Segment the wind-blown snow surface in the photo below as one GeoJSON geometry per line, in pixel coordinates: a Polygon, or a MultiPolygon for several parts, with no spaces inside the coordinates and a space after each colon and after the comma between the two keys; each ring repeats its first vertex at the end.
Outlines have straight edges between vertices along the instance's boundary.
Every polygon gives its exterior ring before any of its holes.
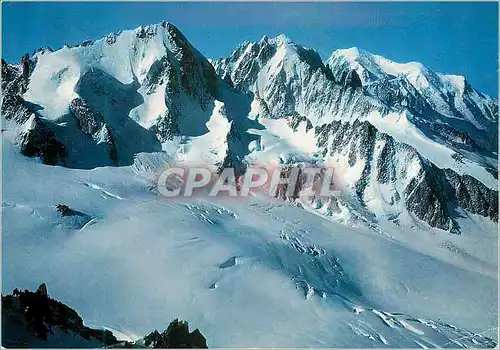
{"type": "Polygon", "coordinates": [[[139,170],[155,166],[154,155],[141,166],[84,170],[42,165],[39,160],[22,157],[13,143],[13,132],[6,131],[3,140],[3,293],[16,288],[33,288],[43,281],[49,286],[51,296],[75,308],[87,323],[115,329],[133,338],[166,325],[174,317],[185,319],[203,332],[210,347],[286,347],[290,346],[363,347],[495,346],[485,335],[496,339],[497,315],[497,245],[491,222],[478,216],[476,232],[459,236],[438,234],[428,231],[388,232],[392,237],[369,230],[351,228],[328,221],[288,203],[260,196],[243,199],[214,198],[166,199],[152,192],[148,181],[139,170]],[[56,212],[54,205],[62,203],[93,218],[86,223],[74,222],[56,212]]]}

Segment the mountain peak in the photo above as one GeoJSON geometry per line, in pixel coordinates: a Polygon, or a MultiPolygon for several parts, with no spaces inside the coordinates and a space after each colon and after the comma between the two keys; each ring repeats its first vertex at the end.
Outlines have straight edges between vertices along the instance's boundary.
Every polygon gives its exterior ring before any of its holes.
{"type": "Polygon", "coordinates": [[[276,43],[277,46],[285,46],[291,44],[295,44],[290,38],[283,34],[280,34],[271,40],[276,43]]]}
{"type": "Polygon", "coordinates": [[[357,60],[361,56],[361,52],[359,48],[355,47],[350,47],[352,48],[342,49],[338,49],[333,52],[331,56],[331,57],[338,56],[344,57],[346,59],[351,62],[357,60]]]}
{"type": "Polygon", "coordinates": [[[378,55],[360,49],[356,47],[352,47],[347,49],[341,49],[335,50],[327,61],[327,65],[332,66],[350,66],[348,68],[358,70],[363,79],[364,85],[375,81],[389,79],[400,76],[428,76],[434,73],[422,64],[418,62],[399,63],[378,55]]]}

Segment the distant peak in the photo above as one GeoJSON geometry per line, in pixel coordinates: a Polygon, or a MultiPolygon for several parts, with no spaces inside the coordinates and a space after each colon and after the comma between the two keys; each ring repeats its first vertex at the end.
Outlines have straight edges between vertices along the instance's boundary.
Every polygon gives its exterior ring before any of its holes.
{"type": "Polygon", "coordinates": [[[351,47],[351,48],[335,50],[332,55],[333,56],[341,56],[345,57],[348,61],[353,61],[357,59],[361,56],[361,51],[359,48],[355,47],[351,47]]]}
{"type": "Polygon", "coordinates": [[[460,75],[444,74],[438,74],[443,82],[447,84],[451,87],[457,90],[462,94],[464,93],[467,85],[468,84],[465,77],[460,75]]]}
{"type": "Polygon", "coordinates": [[[293,42],[290,38],[283,34],[280,34],[274,38],[273,39],[278,46],[286,45],[290,44],[294,43],[293,42]]]}
{"type": "Polygon", "coordinates": [[[153,28],[158,28],[160,27],[170,29],[168,28],[173,28],[177,29],[173,24],[167,21],[163,21],[156,23],[152,24],[144,25],[139,26],[132,30],[137,31],[145,30],[149,30],[153,28]]]}

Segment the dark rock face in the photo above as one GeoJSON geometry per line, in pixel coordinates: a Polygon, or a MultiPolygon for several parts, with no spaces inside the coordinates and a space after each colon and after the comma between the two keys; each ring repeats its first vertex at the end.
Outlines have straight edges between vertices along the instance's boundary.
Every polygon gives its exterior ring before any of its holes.
{"type": "MultiPolygon", "coordinates": [[[[160,141],[172,140],[176,136],[182,135],[187,136],[198,136],[207,132],[206,123],[214,106],[214,101],[219,95],[218,85],[220,80],[210,62],[197,51],[174,25],[165,22],[160,25],[166,29],[166,39],[170,44],[164,55],[153,63],[146,74],[144,85],[147,94],[153,94],[160,88],[165,88],[165,101],[166,111],[158,117],[152,128],[160,141]],[[192,106],[188,111],[187,106],[192,106]]],[[[144,30],[153,34],[158,31],[158,26],[154,26],[154,29],[144,30]]],[[[140,40],[148,40],[148,33],[145,38],[140,40]]]]}
{"type": "Polygon", "coordinates": [[[56,210],[61,213],[62,216],[71,216],[73,212],[72,208],[71,210],[67,205],[58,204],[57,206],[56,204],[56,210]]]}
{"type": "Polygon", "coordinates": [[[411,180],[405,191],[406,207],[420,219],[426,222],[431,226],[452,232],[453,233],[458,233],[458,228],[455,222],[450,216],[448,212],[447,205],[448,200],[445,196],[444,188],[441,183],[439,177],[439,171],[435,166],[431,165],[427,171],[422,169],[418,175],[411,180]]]}
{"type": "Polygon", "coordinates": [[[385,141],[382,149],[379,155],[377,162],[378,165],[377,170],[377,181],[383,184],[389,183],[394,181],[396,177],[396,171],[395,166],[393,160],[395,157],[396,152],[393,138],[385,134],[379,134],[382,140],[385,141]]]}
{"type": "Polygon", "coordinates": [[[155,36],[157,32],[157,27],[148,25],[149,26],[142,27],[138,30],[136,34],[137,38],[142,39],[147,39],[151,38],[155,36]]]}
{"type": "Polygon", "coordinates": [[[402,76],[388,80],[384,80],[375,82],[367,86],[366,93],[370,96],[374,97],[389,108],[399,111],[402,111],[407,108],[408,109],[416,114],[421,113],[426,113],[432,115],[436,113],[423,97],[420,94],[408,81],[406,77],[402,76]]]}
{"type": "Polygon", "coordinates": [[[9,64],[2,59],[1,67],[2,71],[2,76],[1,87],[2,91],[1,108],[1,115],[7,120],[13,120],[20,124],[24,123],[35,111],[35,106],[28,103],[21,97],[21,94],[25,92],[29,81],[29,77],[34,65],[30,60],[28,55],[23,56],[22,64],[18,66],[9,64]]]}
{"type": "Polygon", "coordinates": [[[246,171],[247,165],[244,161],[245,152],[243,152],[245,148],[245,143],[242,141],[241,132],[233,121],[230,130],[226,138],[227,148],[227,152],[222,164],[219,168],[220,173],[224,168],[230,168],[234,169],[236,182],[237,184],[239,179],[246,171]]]}
{"type": "Polygon", "coordinates": [[[16,335],[7,333],[12,322],[23,322],[27,333],[43,340],[47,341],[50,335],[54,333],[55,328],[67,333],[71,332],[77,334],[90,342],[93,339],[102,342],[105,346],[117,343],[117,340],[110,331],[94,329],[85,326],[80,316],[72,309],[60,302],[49,297],[47,291],[47,286],[43,283],[38,288],[36,292],[14,290],[12,295],[2,296],[2,336],[3,346],[14,347],[24,347],[23,339],[15,339],[16,335]]]}
{"type": "Polygon", "coordinates": [[[298,126],[303,122],[306,122],[306,132],[307,132],[314,127],[313,126],[310,120],[307,118],[298,114],[293,115],[295,116],[289,118],[288,121],[289,126],[291,127],[293,131],[297,131],[298,126]]]}
{"type": "Polygon", "coordinates": [[[379,132],[367,121],[361,122],[357,120],[353,123],[336,121],[315,128],[318,148],[323,156],[342,154],[347,155],[349,165],[353,166],[359,161],[364,161],[364,167],[359,178],[349,180],[353,185],[359,200],[363,203],[364,193],[369,182],[375,180],[381,184],[390,184],[397,190],[391,200],[392,204],[403,199],[407,209],[420,219],[434,227],[454,233],[459,233],[459,228],[455,220],[454,207],[458,206],[470,212],[498,221],[498,191],[490,189],[474,178],[467,175],[460,175],[450,169],[441,169],[421,157],[416,150],[409,146],[395,141],[391,136],[379,132]],[[410,161],[416,162],[420,169],[417,175],[407,179],[406,168],[410,161]],[[376,144],[380,146],[375,154],[376,144]],[[404,152],[398,157],[398,152],[404,152]]]}
{"type": "Polygon", "coordinates": [[[59,164],[64,165],[68,154],[66,147],[57,139],[55,135],[37,116],[33,116],[33,122],[29,129],[21,135],[20,142],[20,147],[22,154],[29,157],[33,157],[37,156],[40,157],[44,164],[53,165],[59,164]]]}
{"type": "MultiPolygon", "coordinates": [[[[170,56],[167,52],[167,54],[152,64],[146,76],[145,86],[147,87],[147,93],[150,94],[156,91],[158,87],[166,82],[165,89],[166,96],[175,96],[180,93],[180,88],[179,77],[174,70],[172,63],[170,61],[170,56]]],[[[166,98],[167,111],[160,119],[159,117],[153,128],[159,139],[162,141],[172,140],[176,136],[181,135],[179,120],[181,114],[174,99],[170,98],[166,98]]]]}
{"type": "Polygon", "coordinates": [[[49,127],[47,123],[41,120],[37,114],[37,110],[41,107],[26,101],[20,95],[25,92],[29,83],[29,78],[34,67],[35,63],[27,54],[22,57],[20,66],[11,65],[2,60],[2,94],[1,111],[2,117],[8,120],[12,120],[19,124],[29,123],[29,119],[33,118],[30,126],[20,136],[19,142],[21,153],[27,156],[32,157],[38,156],[42,159],[43,163],[50,165],[65,164],[68,152],[66,148],[57,138],[55,134],[49,127]]]}
{"type": "Polygon", "coordinates": [[[20,124],[26,122],[34,111],[27,105],[25,101],[20,95],[14,94],[5,94],[2,101],[1,110],[2,116],[4,116],[6,120],[13,120],[20,124]]]}
{"type": "Polygon", "coordinates": [[[454,144],[458,144],[464,148],[474,151],[483,149],[483,147],[477,144],[472,138],[468,132],[462,131],[457,130],[444,123],[428,122],[427,124],[431,129],[436,131],[440,133],[441,135],[445,135],[447,140],[454,144]]]}
{"type": "Polygon", "coordinates": [[[365,122],[361,123],[357,120],[352,124],[355,131],[357,143],[357,155],[353,156],[350,152],[350,159],[355,158],[359,159],[360,158],[365,160],[365,164],[360,179],[355,184],[356,194],[362,203],[364,200],[364,192],[367,186],[372,169],[372,161],[375,144],[375,138],[378,131],[369,123],[365,122]]]}
{"type": "Polygon", "coordinates": [[[62,220],[59,220],[59,224],[71,230],[79,230],[92,221],[93,217],[90,215],[80,211],[78,211],[64,204],[59,204],[55,206],[56,211],[60,213],[62,220]]]}
{"type": "Polygon", "coordinates": [[[110,127],[104,122],[104,118],[98,111],[94,111],[88,103],[83,98],[74,98],[70,104],[70,111],[78,121],[78,125],[81,131],[87,135],[92,137],[95,141],[100,142],[104,141],[108,148],[108,155],[113,165],[117,165],[118,161],[118,151],[114,137],[110,127]]]}
{"type": "Polygon", "coordinates": [[[166,23],[169,39],[175,44],[176,48],[173,52],[178,58],[180,73],[180,82],[183,89],[187,94],[196,98],[199,102],[203,110],[212,99],[217,97],[218,93],[217,88],[217,76],[213,67],[203,56],[196,51],[180,31],[173,24],[166,23]]]}
{"type": "Polygon", "coordinates": [[[171,322],[166,330],[160,334],[157,330],[144,337],[145,345],[152,348],[208,348],[205,338],[198,329],[196,329],[190,333],[188,323],[185,321],[180,321],[177,319],[171,322]]]}
{"type": "Polygon", "coordinates": [[[2,75],[1,86],[3,93],[16,93],[20,91],[19,88],[20,79],[22,74],[20,68],[16,66],[9,64],[3,59],[1,61],[1,69],[2,75]]]}
{"type": "Polygon", "coordinates": [[[251,83],[253,78],[257,75],[262,66],[276,53],[276,46],[270,42],[267,37],[263,37],[261,41],[253,44],[246,42],[237,47],[236,49],[230,57],[222,59],[216,62],[216,71],[225,81],[230,81],[230,85],[239,91],[245,93],[251,83]],[[235,72],[227,68],[238,61],[245,54],[245,59],[241,60],[241,64],[235,72]],[[233,78],[230,76],[234,74],[233,78]]]}
{"type": "MultiPolygon", "coordinates": [[[[148,94],[155,92],[157,87],[163,84],[166,78],[171,74],[172,68],[167,54],[160,59],[155,61],[151,66],[146,75],[145,84],[148,94]]],[[[173,91],[168,90],[169,93],[172,93],[173,91]]]]}
{"type": "Polygon", "coordinates": [[[22,72],[22,83],[21,88],[23,94],[27,90],[29,82],[29,79],[32,69],[30,62],[30,59],[29,54],[26,53],[22,58],[21,60],[22,72]]]}
{"type": "Polygon", "coordinates": [[[361,79],[358,74],[355,70],[346,70],[340,78],[340,84],[355,89],[362,88],[362,83],[361,79]]]}
{"type": "Polygon", "coordinates": [[[474,178],[468,175],[464,175],[462,176],[449,169],[444,169],[444,174],[451,188],[456,199],[461,207],[473,213],[488,217],[495,221],[498,221],[498,191],[491,190],[474,178]]]}
{"type": "Polygon", "coordinates": [[[79,124],[80,129],[87,135],[94,135],[99,130],[103,123],[103,119],[102,115],[98,112],[93,112],[89,105],[88,105],[86,101],[80,98],[76,98],[71,101],[70,106],[70,110],[77,119],[79,124]]]}
{"type": "Polygon", "coordinates": [[[42,297],[46,297],[48,296],[47,287],[45,283],[42,283],[37,289],[37,293],[39,293],[42,297]]]}
{"type": "Polygon", "coordinates": [[[21,61],[19,65],[15,65],[9,64],[3,59],[1,61],[2,79],[1,84],[2,92],[10,94],[22,94],[26,91],[29,84],[29,80],[30,76],[33,71],[36,64],[36,59],[30,57],[28,53],[22,56],[21,61]]]}
{"type": "Polygon", "coordinates": [[[113,33],[108,34],[105,38],[105,42],[109,45],[113,45],[115,43],[118,36],[121,32],[120,30],[119,32],[113,33]]]}
{"type": "Polygon", "coordinates": [[[57,206],[56,204],[56,209],[63,217],[66,216],[83,216],[87,217],[88,215],[79,211],[73,209],[66,205],[62,204],[58,204],[57,206]]]}
{"type": "Polygon", "coordinates": [[[180,113],[176,113],[176,110],[171,110],[170,113],[166,113],[164,117],[159,119],[155,126],[155,130],[157,134],[162,141],[171,140],[176,136],[178,136],[181,134],[180,130],[179,121],[180,113]]]}
{"type": "Polygon", "coordinates": [[[108,147],[108,153],[109,157],[114,165],[117,165],[119,160],[118,154],[118,150],[116,144],[115,139],[111,130],[109,126],[105,124],[103,126],[103,137],[108,147]]]}

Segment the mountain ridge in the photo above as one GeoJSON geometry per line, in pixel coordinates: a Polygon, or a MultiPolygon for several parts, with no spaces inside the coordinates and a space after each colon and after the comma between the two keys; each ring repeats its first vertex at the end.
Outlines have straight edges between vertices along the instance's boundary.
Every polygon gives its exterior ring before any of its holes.
{"type": "MultiPolygon", "coordinates": [[[[452,215],[446,202],[498,220],[497,211],[479,207],[487,203],[488,208],[495,208],[497,182],[496,159],[486,134],[495,139],[484,127],[494,125],[498,119],[498,105],[491,99],[480,95],[464,81],[463,92],[454,85],[457,79],[435,73],[419,63],[400,64],[358,49],[337,50],[324,62],[316,50],[303,47],[284,35],[240,44],[229,57],[210,61],[191,45],[186,37],[170,22],[156,24],[110,34],[96,41],[86,41],[72,48],[65,46],[58,51],[41,50],[31,57],[25,55],[19,67],[2,62],[2,71],[7,78],[1,85],[6,94],[2,101],[2,115],[23,125],[34,112],[36,123],[25,129],[21,142],[27,156],[56,154],[45,159],[72,167],[92,168],[96,166],[133,164],[137,152],[159,152],[165,143],[190,143],[200,138],[211,140],[214,132],[205,126],[216,114],[233,123],[227,133],[225,151],[214,150],[209,162],[216,166],[231,165],[243,170],[251,162],[270,155],[272,162],[282,156],[248,149],[253,141],[262,144],[259,134],[252,131],[264,128],[262,121],[295,118],[294,134],[301,123],[307,123],[306,133],[313,132],[317,149],[325,165],[336,166],[344,175],[345,191],[355,193],[360,205],[365,206],[371,189],[379,186],[380,178],[368,186],[372,158],[357,150],[372,137],[360,135],[359,144],[341,142],[346,149],[330,146],[339,136],[318,134],[325,126],[340,122],[346,133],[359,122],[367,123],[397,144],[406,144],[435,167],[425,167],[422,162],[414,175],[417,186],[427,183],[423,178],[442,178],[446,185],[455,188],[451,197],[431,196],[433,205],[441,208],[439,217],[420,209],[417,203],[423,199],[403,195],[412,181],[399,184],[400,179],[393,178],[397,202],[405,203],[401,210],[409,210],[432,226],[456,232],[456,224],[445,223],[452,215]],[[455,176],[429,175],[448,168],[455,176]],[[476,199],[471,206],[461,198],[469,198],[473,192],[476,199]],[[443,89],[453,89],[453,94],[443,99],[443,89]],[[464,176],[475,178],[479,183],[459,180],[464,176]],[[455,115],[443,113],[443,108],[455,115]],[[57,146],[59,150],[48,150],[57,146]]],[[[385,159],[386,163],[403,162],[407,160],[385,159]]],[[[428,196],[429,189],[423,189],[419,195],[428,196]]],[[[299,140],[293,149],[302,152],[299,140]]],[[[388,215],[385,203],[384,208],[378,215],[388,215]]],[[[439,193],[440,189],[434,188],[430,192],[439,193]]],[[[431,188],[439,185],[432,181],[431,188]]]]}

